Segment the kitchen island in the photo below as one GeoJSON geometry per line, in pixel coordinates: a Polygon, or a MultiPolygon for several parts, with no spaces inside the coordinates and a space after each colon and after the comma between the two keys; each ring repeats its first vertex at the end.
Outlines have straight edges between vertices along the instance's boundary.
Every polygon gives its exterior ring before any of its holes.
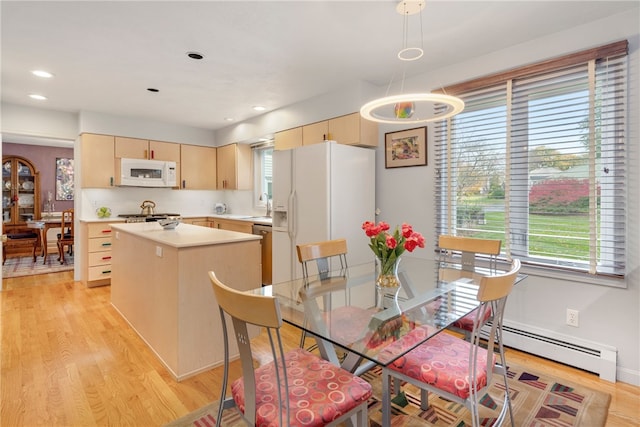
{"type": "MultiPolygon", "coordinates": [[[[221,364],[224,356],[222,329],[218,307],[208,275],[208,271],[214,271],[219,279],[230,287],[241,290],[257,289],[261,284],[261,261],[260,236],[181,223],[175,230],[164,230],[157,222],[112,224],[112,252],[111,303],[138,334],[149,346],[178,381],[221,364]]],[[[237,353],[236,348],[230,348],[231,354],[237,353]]]]}

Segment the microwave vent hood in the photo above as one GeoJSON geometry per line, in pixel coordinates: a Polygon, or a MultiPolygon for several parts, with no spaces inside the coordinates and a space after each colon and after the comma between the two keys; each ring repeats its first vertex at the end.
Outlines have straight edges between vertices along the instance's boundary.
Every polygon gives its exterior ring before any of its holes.
{"type": "Polygon", "coordinates": [[[116,164],[116,186],[123,186],[150,187],[177,187],[176,162],[155,160],[122,158],[119,158],[116,164]]]}

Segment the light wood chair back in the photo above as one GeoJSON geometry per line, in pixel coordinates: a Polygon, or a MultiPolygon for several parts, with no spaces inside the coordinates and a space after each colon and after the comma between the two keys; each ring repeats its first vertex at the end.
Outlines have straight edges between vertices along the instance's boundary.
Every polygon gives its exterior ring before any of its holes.
{"type": "Polygon", "coordinates": [[[516,259],[513,261],[511,270],[505,273],[488,276],[483,276],[480,282],[477,297],[480,302],[495,301],[507,297],[510,293],[514,285],[521,266],[520,260],[516,259]]]}
{"type": "Polygon", "coordinates": [[[208,274],[219,306],[224,342],[224,371],[216,425],[222,425],[223,410],[235,406],[238,401],[244,403],[239,408],[247,425],[267,425],[289,426],[301,410],[306,418],[311,413],[316,420],[322,417],[321,411],[332,404],[329,398],[334,392],[338,392],[349,399],[348,405],[342,406],[335,420],[327,425],[336,426],[354,416],[358,427],[368,426],[367,407],[368,399],[371,395],[371,386],[363,380],[321,358],[302,349],[297,349],[285,352],[280,332],[282,321],[278,300],[274,297],[238,291],[224,285],[211,270],[208,274]],[[252,324],[266,329],[272,357],[271,362],[261,366],[255,366],[249,329],[252,324]],[[241,363],[242,377],[236,380],[231,387],[233,396],[226,397],[230,359],[227,326],[227,315],[231,318],[241,363]],[[304,407],[295,399],[304,399],[308,405],[307,396],[298,396],[288,390],[292,386],[313,389],[317,397],[324,394],[325,398],[304,407]],[[318,380],[318,371],[327,371],[327,378],[340,378],[340,382],[324,383],[318,380]],[[297,369],[287,369],[294,363],[297,369]],[[269,411],[259,408],[266,405],[269,411]],[[306,367],[312,367],[313,373],[306,367]]]}
{"type": "Polygon", "coordinates": [[[309,263],[315,261],[317,267],[317,271],[321,278],[326,277],[331,269],[336,269],[338,265],[331,265],[331,258],[339,260],[340,264],[340,270],[347,269],[347,261],[346,257],[347,251],[347,243],[346,239],[335,239],[332,240],[303,244],[296,245],[298,260],[302,264],[303,278],[309,278],[309,263]]]}
{"type": "Polygon", "coordinates": [[[455,252],[460,254],[460,264],[463,271],[475,272],[476,266],[476,258],[478,254],[486,255],[489,265],[489,269],[495,273],[497,266],[497,258],[500,253],[501,247],[501,240],[497,239],[486,239],[446,235],[440,235],[438,241],[438,246],[440,250],[441,260],[446,259],[452,261],[452,254],[455,252]]]}

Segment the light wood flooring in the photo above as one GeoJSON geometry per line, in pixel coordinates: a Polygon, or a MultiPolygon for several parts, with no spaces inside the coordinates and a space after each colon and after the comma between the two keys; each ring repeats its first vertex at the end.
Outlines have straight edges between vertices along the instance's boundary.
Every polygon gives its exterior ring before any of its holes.
{"type": "MultiPolygon", "coordinates": [[[[1,306],[0,327],[1,331],[0,426],[160,426],[219,398],[219,391],[222,368],[216,368],[180,382],[174,381],[152,352],[111,306],[109,287],[87,288],[73,280],[72,271],[53,274],[4,280],[0,300],[1,306]]],[[[555,375],[610,393],[612,397],[607,426],[640,426],[640,388],[621,383],[615,384],[599,380],[597,376],[513,350],[508,350],[507,358],[536,370],[550,371],[555,375]]],[[[288,345],[296,346],[300,334],[292,328],[283,332],[288,345]]],[[[239,377],[239,370],[234,366],[230,378],[239,377]]]]}

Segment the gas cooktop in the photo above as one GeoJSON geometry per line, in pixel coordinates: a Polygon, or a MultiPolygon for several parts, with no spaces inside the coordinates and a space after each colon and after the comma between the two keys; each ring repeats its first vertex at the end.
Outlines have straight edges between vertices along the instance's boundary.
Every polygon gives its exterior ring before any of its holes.
{"type": "Polygon", "coordinates": [[[123,214],[117,215],[122,218],[126,218],[126,222],[153,222],[168,218],[169,217],[179,217],[181,214],[171,213],[157,213],[152,215],[142,214],[123,214]]]}

